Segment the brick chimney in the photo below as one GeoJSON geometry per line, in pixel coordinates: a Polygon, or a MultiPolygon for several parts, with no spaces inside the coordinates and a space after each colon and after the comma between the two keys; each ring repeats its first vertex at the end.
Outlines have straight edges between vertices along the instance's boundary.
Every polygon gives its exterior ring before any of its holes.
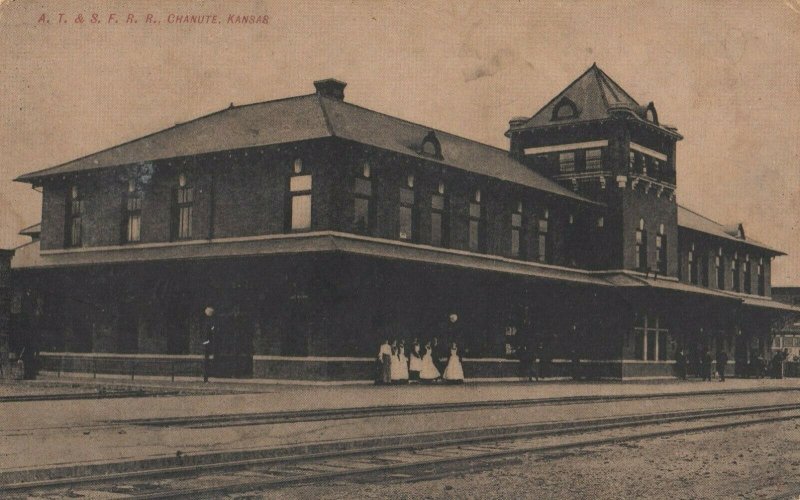
{"type": "Polygon", "coordinates": [[[344,100],[344,88],[348,85],[344,82],[331,78],[322,80],[314,81],[314,85],[319,95],[342,101],[344,100]]]}

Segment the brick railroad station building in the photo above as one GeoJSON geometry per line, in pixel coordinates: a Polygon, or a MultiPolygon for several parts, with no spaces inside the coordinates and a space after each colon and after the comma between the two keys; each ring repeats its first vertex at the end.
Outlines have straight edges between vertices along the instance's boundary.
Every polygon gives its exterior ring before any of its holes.
{"type": "Polygon", "coordinates": [[[676,196],[676,145],[682,138],[676,129],[661,122],[654,104],[640,105],[595,64],[534,115],[510,120],[507,151],[350,104],[344,97],[345,82],[317,80],[314,94],[228,108],[69,162],[17,178],[43,191],[41,224],[23,230],[33,241],[17,249],[12,264],[16,285],[12,309],[17,342],[35,343],[48,369],[79,370],[112,370],[137,359],[141,370],[163,373],[160,363],[198,363],[211,320],[214,324],[214,367],[217,376],[329,380],[372,379],[374,359],[382,339],[454,339],[462,348],[466,378],[489,379],[515,376],[514,348],[523,344],[544,346],[556,374],[566,371],[573,356],[580,356],[585,375],[616,378],[673,376],[675,349],[685,349],[691,359],[706,349],[729,351],[731,373],[769,351],[771,321],[800,309],[771,300],[770,273],[772,260],[783,252],[749,238],[741,224],[724,226],[678,204],[676,196]],[[210,321],[203,313],[208,306],[217,311],[210,321]]]}

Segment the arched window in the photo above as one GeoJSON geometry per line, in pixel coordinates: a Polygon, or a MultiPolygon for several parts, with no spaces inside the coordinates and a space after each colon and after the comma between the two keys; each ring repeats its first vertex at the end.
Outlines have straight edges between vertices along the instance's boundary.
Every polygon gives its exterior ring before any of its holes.
{"type": "Polygon", "coordinates": [[[302,159],[296,158],[293,163],[292,174],[289,179],[289,198],[287,224],[290,231],[301,231],[311,229],[312,189],[312,175],[303,164],[302,159]]]}
{"type": "Polygon", "coordinates": [[[447,216],[448,206],[448,201],[446,195],[445,185],[443,181],[439,181],[436,192],[431,195],[431,244],[437,246],[447,247],[449,242],[448,239],[448,220],[447,216]]]}
{"type": "Polygon", "coordinates": [[[141,214],[142,194],[141,187],[137,181],[132,178],[128,182],[125,204],[126,214],[124,232],[124,241],[129,242],[138,242],[141,238],[141,214]]]}
{"type": "Polygon", "coordinates": [[[522,201],[519,201],[514,204],[514,208],[511,214],[511,254],[513,257],[524,258],[523,231],[523,205],[522,201]]]}
{"type": "Polygon", "coordinates": [[[635,267],[641,271],[645,271],[648,269],[647,248],[647,232],[645,229],[645,223],[643,219],[640,219],[635,235],[636,244],[635,267]]]}
{"type": "Polygon", "coordinates": [[[744,265],[743,263],[744,292],[748,294],[752,293],[752,285],[751,266],[749,254],[746,253],[744,265]]]}
{"type": "Polygon", "coordinates": [[[555,105],[551,119],[552,121],[576,118],[579,116],[579,111],[577,105],[573,101],[566,97],[564,97],[555,105]]]}
{"type": "Polygon", "coordinates": [[[549,214],[549,209],[544,209],[541,216],[538,221],[538,233],[537,238],[538,256],[538,260],[543,263],[547,262],[549,258],[548,245],[549,214]]]}
{"type": "Polygon", "coordinates": [[[738,252],[735,252],[733,258],[731,262],[732,289],[737,292],[741,291],[740,290],[740,274],[738,256],[738,252]]]}
{"type": "Polygon", "coordinates": [[[717,279],[717,288],[721,290],[725,290],[725,279],[724,264],[723,249],[720,247],[718,250],[717,256],[715,258],[715,263],[717,279]]]}
{"type": "Polygon", "coordinates": [[[419,153],[424,155],[442,159],[441,144],[436,135],[435,131],[429,131],[427,135],[423,139],[419,149],[419,153]]]}
{"type": "Polygon", "coordinates": [[[757,287],[758,285],[758,294],[763,296],[765,293],[765,282],[763,262],[763,258],[759,258],[759,263],[757,268],[758,276],[757,275],[758,282],[757,287]]]}
{"type": "Polygon", "coordinates": [[[481,200],[481,190],[479,189],[474,192],[473,198],[469,205],[469,250],[475,252],[480,252],[484,250],[483,220],[484,215],[481,200]]]}
{"type": "Polygon", "coordinates": [[[353,232],[366,235],[371,234],[374,225],[374,209],[372,201],[373,191],[372,192],[371,166],[369,162],[365,161],[358,170],[354,180],[353,191],[354,201],[353,224],[353,232]]]}
{"type": "Polygon", "coordinates": [[[695,245],[693,242],[690,246],[687,256],[687,277],[689,282],[693,284],[698,284],[699,280],[698,263],[699,259],[695,251],[695,245]]]}
{"type": "Polygon", "coordinates": [[[657,268],[660,274],[665,275],[667,272],[667,250],[665,230],[664,224],[660,224],[657,236],[656,237],[656,252],[657,268]]]}
{"type": "Polygon", "coordinates": [[[399,224],[399,238],[402,240],[415,240],[415,209],[414,211],[415,202],[414,183],[415,179],[413,174],[407,174],[405,185],[400,187],[399,224]]]}

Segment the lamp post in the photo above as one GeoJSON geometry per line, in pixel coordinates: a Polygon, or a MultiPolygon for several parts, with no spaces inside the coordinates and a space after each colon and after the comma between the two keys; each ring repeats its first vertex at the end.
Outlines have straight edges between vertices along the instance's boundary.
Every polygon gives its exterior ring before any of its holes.
{"type": "Polygon", "coordinates": [[[213,318],[215,313],[214,307],[209,306],[204,309],[204,313],[207,319],[206,339],[203,343],[204,351],[204,356],[203,375],[204,383],[207,383],[209,378],[210,358],[211,343],[213,338],[214,328],[213,318]]]}

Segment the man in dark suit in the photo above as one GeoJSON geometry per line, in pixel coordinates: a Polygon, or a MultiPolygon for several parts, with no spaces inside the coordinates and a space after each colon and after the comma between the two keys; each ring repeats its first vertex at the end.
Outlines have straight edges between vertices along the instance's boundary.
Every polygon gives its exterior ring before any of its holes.
{"type": "Polygon", "coordinates": [[[728,357],[727,353],[723,350],[719,350],[716,356],[716,370],[719,375],[721,383],[725,381],[725,373],[728,361],[728,357]]]}

